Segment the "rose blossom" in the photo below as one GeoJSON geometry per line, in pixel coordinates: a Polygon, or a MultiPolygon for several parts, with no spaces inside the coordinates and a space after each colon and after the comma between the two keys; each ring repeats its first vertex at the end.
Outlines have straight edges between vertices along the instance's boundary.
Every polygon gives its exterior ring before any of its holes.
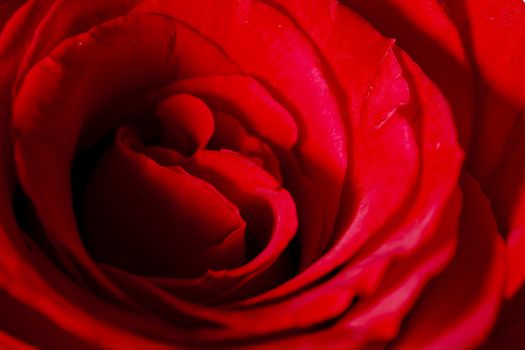
{"type": "Polygon", "coordinates": [[[94,0],[0,0],[0,347],[20,349],[162,348],[405,349],[517,349],[525,347],[521,329],[525,326],[525,196],[523,192],[525,177],[525,6],[520,0],[311,0],[94,0]]]}

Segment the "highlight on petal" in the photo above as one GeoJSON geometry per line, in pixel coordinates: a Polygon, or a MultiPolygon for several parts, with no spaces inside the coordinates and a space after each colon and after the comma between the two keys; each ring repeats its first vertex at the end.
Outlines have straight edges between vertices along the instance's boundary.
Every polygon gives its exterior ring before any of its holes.
{"type": "Polygon", "coordinates": [[[21,350],[29,350],[36,349],[36,348],[15,338],[12,337],[4,332],[0,332],[0,345],[5,348],[21,350]]]}
{"type": "Polygon", "coordinates": [[[7,1],[4,1],[1,6],[1,9],[0,14],[1,12],[0,21],[0,30],[2,30],[4,26],[10,19],[13,14],[24,4],[24,0],[11,0],[7,1]]]}
{"type": "Polygon", "coordinates": [[[511,232],[507,239],[507,257],[509,269],[509,273],[506,292],[506,297],[511,298],[525,283],[525,264],[523,260],[523,253],[525,250],[525,227],[520,229],[517,229],[511,232]]]}

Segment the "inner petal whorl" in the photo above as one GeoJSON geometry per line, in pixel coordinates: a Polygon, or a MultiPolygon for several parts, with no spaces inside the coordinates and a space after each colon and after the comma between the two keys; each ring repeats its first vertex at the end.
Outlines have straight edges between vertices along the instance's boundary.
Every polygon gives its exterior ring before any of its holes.
{"type": "Polygon", "coordinates": [[[83,213],[85,218],[84,234],[87,245],[96,260],[114,265],[135,273],[149,275],[187,277],[196,277],[211,269],[222,269],[235,267],[244,262],[244,232],[245,224],[236,206],[226,198],[210,184],[191,175],[179,166],[163,167],[131,147],[129,139],[133,138],[132,129],[120,128],[115,143],[102,158],[87,186],[83,213]]]}

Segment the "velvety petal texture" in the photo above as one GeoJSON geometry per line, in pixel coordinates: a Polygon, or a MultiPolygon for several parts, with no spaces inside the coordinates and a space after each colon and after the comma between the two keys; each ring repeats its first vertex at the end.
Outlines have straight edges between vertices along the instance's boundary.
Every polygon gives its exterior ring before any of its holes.
{"type": "Polygon", "coordinates": [[[521,348],[525,342],[520,327],[524,324],[525,234],[525,153],[525,4],[519,0],[311,0],[95,0],[0,0],[0,347],[10,349],[239,349],[426,349],[521,348]]]}

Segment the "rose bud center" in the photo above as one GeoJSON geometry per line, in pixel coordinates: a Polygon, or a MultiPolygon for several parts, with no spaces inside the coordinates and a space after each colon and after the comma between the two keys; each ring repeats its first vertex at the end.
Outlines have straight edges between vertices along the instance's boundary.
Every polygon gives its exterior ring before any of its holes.
{"type": "Polygon", "coordinates": [[[153,131],[137,133],[138,128],[127,126],[119,128],[114,142],[99,161],[86,188],[84,215],[89,218],[84,225],[86,244],[96,260],[116,266],[135,273],[150,275],[188,277],[198,276],[210,269],[230,269],[245,262],[245,223],[236,205],[211,184],[193,175],[184,169],[184,160],[206,146],[213,133],[214,123],[212,114],[204,102],[190,95],[181,94],[167,98],[158,105],[153,131]],[[165,167],[154,160],[156,152],[159,159],[169,156],[171,164],[165,167]]]}

